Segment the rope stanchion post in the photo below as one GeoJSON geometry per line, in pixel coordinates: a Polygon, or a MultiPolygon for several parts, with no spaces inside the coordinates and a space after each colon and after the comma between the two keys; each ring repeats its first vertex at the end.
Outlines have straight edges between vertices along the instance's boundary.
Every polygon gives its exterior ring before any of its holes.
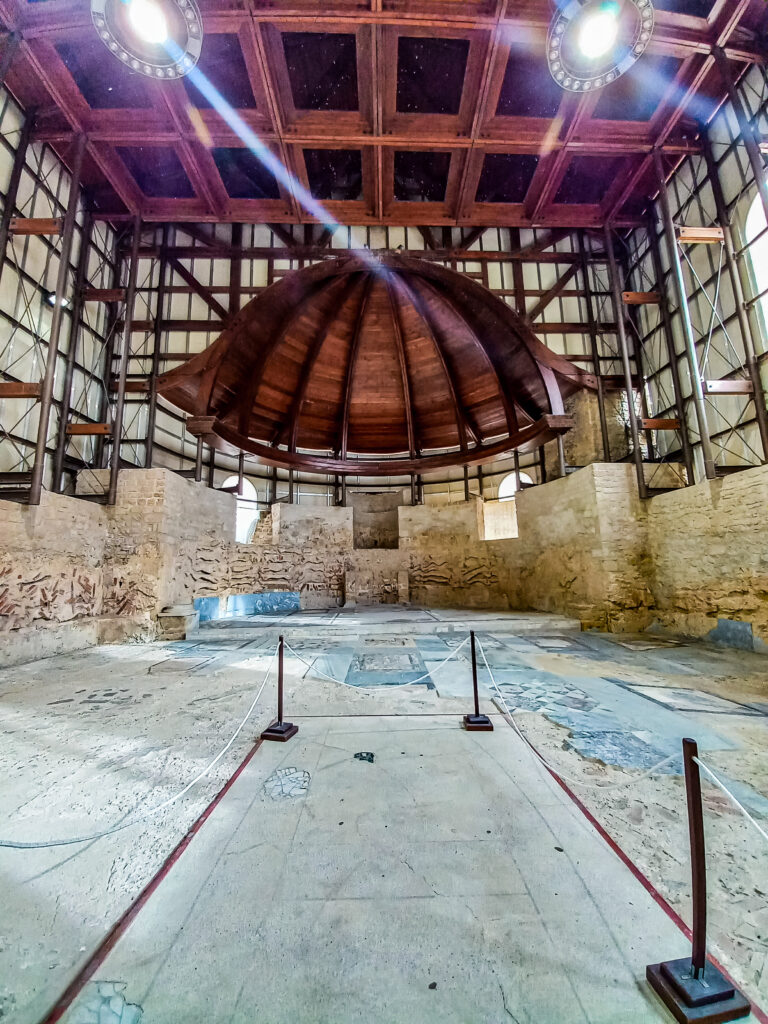
{"type": "Polygon", "coordinates": [[[474,699],[474,714],[464,715],[462,722],[463,728],[469,731],[493,731],[494,727],[489,717],[484,714],[480,714],[479,707],[479,702],[477,670],[475,632],[470,630],[471,655],[474,699]]]}
{"type": "Polygon", "coordinates": [[[278,650],[278,681],[277,696],[278,700],[277,719],[261,735],[261,739],[283,742],[290,740],[298,731],[298,726],[292,723],[283,721],[283,697],[284,675],[284,638],[280,635],[278,650]]]}
{"type": "Polygon", "coordinates": [[[692,872],[692,953],[690,957],[649,965],[646,969],[646,977],[651,986],[679,1023],[718,1024],[748,1016],[750,1012],[750,1003],[706,957],[706,858],[700,775],[697,744],[693,739],[685,738],[683,742],[683,757],[687,800],[692,872]]]}

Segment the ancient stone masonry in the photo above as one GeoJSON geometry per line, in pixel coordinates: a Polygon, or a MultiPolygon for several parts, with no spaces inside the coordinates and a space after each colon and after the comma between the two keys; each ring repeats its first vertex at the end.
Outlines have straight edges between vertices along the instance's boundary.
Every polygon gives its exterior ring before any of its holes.
{"type": "MultiPolygon", "coordinates": [[[[637,631],[655,623],[670,630],[758,648],[768,640],[768,466],[639,501],[630,464],[593,464],[560,480],[522,491],[516,499],[518,538],[484,541],[484,504],[479,498],[444,506],[397,506],[397,547],[356,548],[352,508],[276,505],[250,545],[234,541],[235,501],[232,495],[189,482],[164,469],[121,473],[117,506],[111,508],[48,492],[37,509],[0,501],[0,662],[6,663],[126,636],[149,638],[157,634],[157,616],[171,608],[189,608],[195,598],[298,593],[303,608],[404,602],[435,607],[514,608],[557,612],[578,616],[586,627],[637,631]]],[[[366,509],[365,537],[377,535],[374,510],[366,509]]],[[[381,507],[387,536],[391,536],[392,507],[381,507]]]]}

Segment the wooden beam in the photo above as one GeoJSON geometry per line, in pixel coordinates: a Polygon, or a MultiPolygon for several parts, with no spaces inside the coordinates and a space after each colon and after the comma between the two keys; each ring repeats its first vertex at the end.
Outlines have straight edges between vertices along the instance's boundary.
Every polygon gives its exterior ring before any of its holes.
{"type": "Polygon", "coordinates": [[[679,430],[681,425],[680,420],[676,418],[640,418],[640,426],[642,430],[679,430]]]}
{"type": "Polygon", "coordinates": [[[680,244],[721,244],[724,240],[724,235],[722,227],[703,227],[677,226],[676,231],[677,239],[680,244]]]}
{"type": "Polygon", "coordinates": [[[23,399],[27,398],[38,399],[41,394],[41,384],[28,382],[0,382],[0,400],[7,399],[23,399]]]}
{"type": "Polygon", "coordinates": [[[366,282],[357,316],[345,374],[343,409],[338,447],[341,460],[346,460],[348,451],[349,433],[349,417],[350,413],[352,384],[365,314],[373,283],[373,275],[369,275],[366,282]]]}
{"type": "Polygon", "coordinates": [[[722,379],[720,380],[704,380],[703,385],[705,394],[722,395],[745,395],[754,393],[754,387],[752,381],[744,379],[730,380],[722,379]]]}
{"type": "Polygon", "coordinates": [[[622,296],[623,302],[628,305],[658,305],[661,301],[661,295],[657,292],[643,292],[623,291],[622,296]]]}
{"type": "Polygon", "coordinates": [[[59,236],[62,231],[64,221],[60,218],[32,218],[12,217],[9,230],[12,235],[29,236],[59,236]]]}
{"type": "Polygon", "coordinates": [[[123,288],[103,289],[93,288],[85,288],[83,292],[83,300],[87,302],[98,302],[113,303],[125,301],[126,290],[123,288]]]}
{"type": "Polygon", "coordinates": [[[112,423],[96,423],[92,424],[74,423],[70,423],[65,430],[68,435],[82,436],[109,436],[112,432],[112,423]]]}
{"type": "MultiPolygon", "coordinates": [[[[561,275],[559,279],[555,282],[526,314],[526,318],[531,324],[539,316],[562,291],[572,278],[579,272],[580,268],[579,264],[574,263],[561,275]]],[[[534,325],[534,329],[537,329],[538,325],[534,325]]]]}
{"type": "Polygon", "coordinates": [[[338,301],[332,304],[318,326],[317,332],[303,363],[300,378],[284,423],[276,433],[274,444],[281,444],[287,439],[291,451],[296,451],[300,416],[313,369],[328,335],[329,330],[333,326],[354,289],[359,283],[359,277],[351,274],[338,301]]]}
{"type": "Polygon", "coordinates": [[[280,240],[288,248],[292,249],[296,248],[299,244],[288,229],[279,224],[273,223],[269,223],[267,226],[280,240]]]}
{"type": "Polygon", "coordinates": [[[402,322],[400,308],[389,278],[386,282],[387,293],[391,307],[398,360],[400,368],[401,380],[406,419],[409,453],[412,459],[416,457],[417,453],[413,403],[402,322]]]}
{"type": "Polygon", "coordinates": [[[179,275],[221,320],[219,327],[223,330],[229,319],[229,313],[225,308],[215,297],[208,288],[197,280],[192,273],[175,257],[168,257],[168,263],[172,270],[179,275]]]}

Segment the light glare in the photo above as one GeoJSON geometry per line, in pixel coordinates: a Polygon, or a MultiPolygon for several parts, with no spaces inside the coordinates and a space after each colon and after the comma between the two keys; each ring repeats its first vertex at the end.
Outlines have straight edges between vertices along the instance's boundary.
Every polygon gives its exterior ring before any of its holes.
{"type": "Polygon", "coordinates": [[[130,0],[129,7],[129,17],[132,29],[145,42],[156,45],[163,45],[168,38],[168,29],[165,15],[159,5],[151,0],[130,0]]]}
{"type": "Polygon", "coordinates": [[[615,44],[618,34],[619,24],[617,4],[607,4],[598,11],[586,17],[579,32],[578,45],[583,55],[590,60],[596,60],[608,53],[615,44]]]}

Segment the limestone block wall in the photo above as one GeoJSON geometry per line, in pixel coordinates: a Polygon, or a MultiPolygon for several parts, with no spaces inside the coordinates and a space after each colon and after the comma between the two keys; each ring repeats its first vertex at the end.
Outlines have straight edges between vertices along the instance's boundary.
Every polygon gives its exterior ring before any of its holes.
{"type": "Polygon", "coordinates": [[[713,481],[705,481],[693,487],[657,496],[648,503],[648,544],[653,569],[652,586],[656,601],[655,616],[659,623],[672,631],[701,636],[728,634],[729,626],[717,620],[730,620],[734,640],[740,632],[745,646],[749,646],[749,634],[754,635],[758,647],[768,642],[768,466],[761,466],[713,481]]]}
{"type": "Polygon", "coordinates": [[[502,542],[509,577],[506,584],[513,607],[565,613],[579,617],[586,627],[620,630],[644,628],[649,622],[653,598],[648,581],[649,563],[646,543],[645,514],[637,495],[632,466],[624,464],[594,464],[566,477],[536,488],[526,489],[517,496],[518,540],[502,542]]]}

